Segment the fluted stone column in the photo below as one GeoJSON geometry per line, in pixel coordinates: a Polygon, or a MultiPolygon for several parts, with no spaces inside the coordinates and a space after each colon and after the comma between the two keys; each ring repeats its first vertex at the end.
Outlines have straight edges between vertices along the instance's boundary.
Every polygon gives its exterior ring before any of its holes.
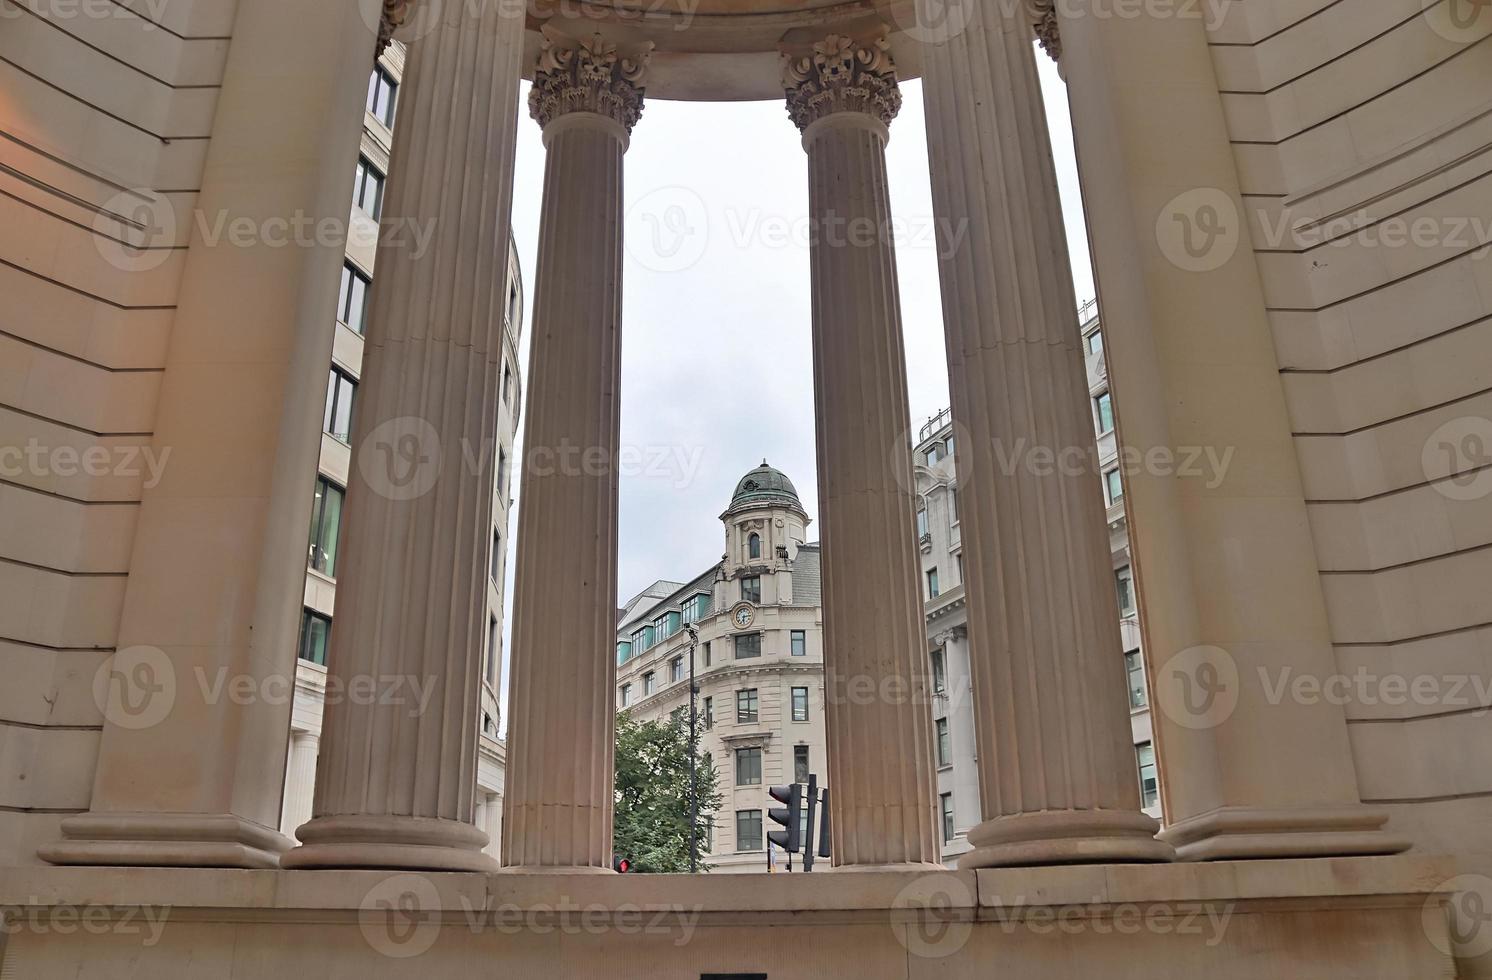
{"type": "Polygon", "coordinates": [[[297,831],[303,845],[283,858],[286,867],[397,867],[464,870],[496,868],[482,851],[488,837],[473,825],[479,703],[500,377],[518,86],[523,26],[522,10],[496,0],[445,5],[438,26],[410,45],[384,209],[385,226],[401,232],[380,241],[363,376],[353,430],[354,458],[328,672],[342,695],[327,699],[313,820],[297,831]]]}
{"type": "Polygon", "coordinates": [[[614,656],[618,487],[616,457],[619,447],[623,164],[631,130],[641,112],[646,51],[622,54],[598,35],[574,41],[546,29],[530,102],[530,113],[541,126],[547,153],[533,303],[534,312],[517,545],[509,707],[509,741],[503,815],[503,864],[511,870],[559,872],[610,871],[612,845],[614,656]]]}
{"type": "Polygon", "coordinates": [[[966,28],[926,51],[924,91],[935,213],[943,236],[940,263],[948,361],[957,447],[967,611],[983,820],[967,837],[974,849],[961,859],[961,867],[1067,862],[1168,860],[1172,849],[1154,839],[1158,822],[1141,812],[1128,709],[1114,582],[1068,255],[1028,20],[1004,16],[996,0],[974,0],[966,28]]]}
{"type": "Polygon", "coordinates": [[[297,731],[291,733],[291,742],[287,759],[281,826],[282,832],[293,833],[296,828],[311,818],[313,811],[314,792],[320,737],[317,733],[297,731]]]}
{"type": "Polygon", "coordinates": [[[810,196],[814,368],[827,692],[826,725],[834,859],[839,866],[931,865],[939,862],[931,720],[915,526],[906,376],[885,157],[888,128],[902,101],[885,41],[859,42],[833,35],[799,58],[789,54],[784,63],[789,114],[801,130],[808,161],[810,196]]]}

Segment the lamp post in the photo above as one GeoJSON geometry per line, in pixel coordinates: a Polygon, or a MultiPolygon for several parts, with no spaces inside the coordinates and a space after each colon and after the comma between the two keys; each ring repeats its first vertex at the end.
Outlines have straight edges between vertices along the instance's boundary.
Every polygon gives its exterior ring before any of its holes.
{"type": "Polygon", "coordinates": [[[689,744],[689,784],[690,806],[689,831],[689,865],[691,874],[697,872],[697,828],[698,808],[696,774],[697,738],[697,695],[698,691],[695,668],[695,650],[698,640],[698,629],[692,624],[687,624],[685,628],[689,636],[689,709],[690,721],[689,744]]]}

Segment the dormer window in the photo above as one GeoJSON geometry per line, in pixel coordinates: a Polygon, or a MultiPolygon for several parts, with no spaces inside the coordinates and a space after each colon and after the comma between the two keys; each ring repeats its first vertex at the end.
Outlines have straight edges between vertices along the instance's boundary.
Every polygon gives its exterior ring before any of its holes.
{"type": "Polygon", "coordinates": [[[753,532],[749,535],[748,542],[748,557],[752,559],[759,559],[761,556],[762,548],[761,539],[758,533],[753,532]]]}

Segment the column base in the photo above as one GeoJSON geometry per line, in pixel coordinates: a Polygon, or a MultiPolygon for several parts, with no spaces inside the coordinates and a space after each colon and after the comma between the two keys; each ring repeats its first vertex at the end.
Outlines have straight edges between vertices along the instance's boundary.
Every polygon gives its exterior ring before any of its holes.
{"type": "Polygon", "coordinates": [[[517,875],[581,875],[614,874],[613,870],[608,868],[595,866],[568,866],[525,865],[523,866],[504,866],[499,869],[499,873],[517,875]]]}
{"type": "Polygon", "coordinates": [[[382,869],[491,872],[499,869],[495,860],[482,851],[490,841],[486,833],[462,821],[433,818],[370,815],[336,816],[317,817],[295,831],[302,844],[282,856],[280,866],[289,869],[382,869]]]}
{"type": "Polygon", "coordinates": [[[959,870],[994,867],[1084,863],[1168,862],[1176,857],[1170,844],[1157,839],[1158,821],[1139,811],[1103,810],[1067,810],[1026,813],[1000,817],[982,823],[967,834],[973,849],[959,858],[959,870]]]}
{"type": "Polygon", "coordinates": [[[37,855],[49,863],[60,865],[153,866],[172,867],[212,867],[258,869],[279,867],[281,854],[293,847],[293,842],[275,830],[230,814],[132,813],[93,812],[71,816],[61,822],[64,839],[41,847],[37,855]]]}
{"type": "Polygon", "coordinates": [[[1389,814],[1360,804],[1346,807],[1282,809],[1225,807],[1169,825],[1158,837],[1174,847],[1178,860],[1195,861],[1234,859],[1386,855],[1403,852],[1411,846],[1409,841],[1383,831],[1389,814]]]}

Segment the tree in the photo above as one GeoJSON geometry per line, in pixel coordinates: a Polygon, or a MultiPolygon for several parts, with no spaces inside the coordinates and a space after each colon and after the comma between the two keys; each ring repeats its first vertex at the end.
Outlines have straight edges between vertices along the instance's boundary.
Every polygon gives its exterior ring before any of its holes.
{"type": "MultiPolygon", "coordinates": [[[[614,852],[632,862],[634,873],[687,873],[689,869],[689,739],[687,710],[662,721],[637,721],[626,711],[618,715],[616,725],[614,835],[614,852]]],[[[707,855],[708,828],[723,799],[717,787],[717,774],[708,752],[696,755],[696,781],[699,795],[698,854],[707,855]]],[[[707,870],[701,858],[699,870],[707,870]]]]}

